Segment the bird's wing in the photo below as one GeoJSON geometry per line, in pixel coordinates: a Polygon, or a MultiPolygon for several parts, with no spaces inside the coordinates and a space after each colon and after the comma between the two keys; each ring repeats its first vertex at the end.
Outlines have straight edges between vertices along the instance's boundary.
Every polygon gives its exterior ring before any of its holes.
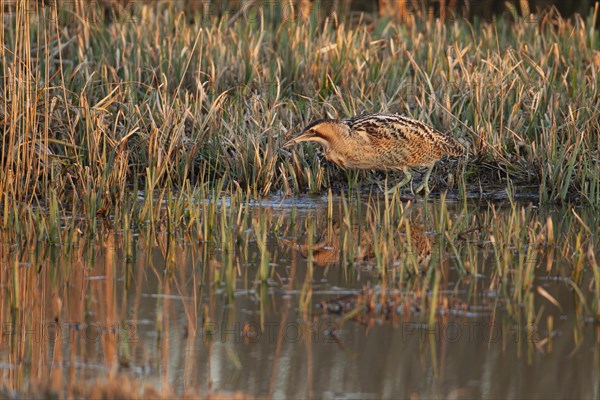
{"type": "Polygon", "coordinates": [[[385,147],[399,141],[406,143],[410,143],[415,142],[416,137],[420,140],[438,147],[444,154],[453,155],[458,155],[462,154],[462,146],[453,138],[435,129],[424,123],[404,116],[388,114],[372,114],[353,117],[346,121],[351,131],[363,138],[367,144],[374,144],[375,141],[378,146],[385,147]]]}
{"type": "Polygon", "coordinates": [[[457,156],[462,154],[464,148],[453,137],[417,120],[405,117],[398,116],[397,127],[397,131],[401,134],[398,136],[407,135],[405,134],[412,135],[416,133],[422,140],[425,140],[440,150],[442,154],[457,156]]]}
{"type": "Polygon", "coordinates": [[[399,116],[380,114],[370,114],[372,115],[359,116],[351,118],[346,121],[350,129],[351,134],[359,136],[363,140],[365,144],[374,145],[383,150],[393,148],[396,146],[399,140],[407,141],[410,135],[409,128],[399,116]]]}
{"type": "Polygon", "coordinates": [[[385,141],[394,139],[394,127],[389,124],[389,120],[385,119],[385,117],[380,115],[361,115],[344,120],[350,129],[351,134],[356,135],[362,139],[367,144],[371,144],[375,141],[385,141]]]}

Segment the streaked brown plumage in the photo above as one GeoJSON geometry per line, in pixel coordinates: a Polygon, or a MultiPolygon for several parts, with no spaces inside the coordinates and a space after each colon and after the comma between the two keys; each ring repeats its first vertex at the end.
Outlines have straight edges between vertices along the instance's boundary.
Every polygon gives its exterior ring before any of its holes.
{"type": "Polygon", "coordinates": [[[383,114],[359,115],[345,120],[323,119],[315,121],[308,125],[301,134],[287,142],[283,147],[305,141],[313,141],[322,145],[327,159],[342,167],[351,169],[402,170],[406,176],[397,186],[401,186],[413,179],[408,168],[415,167],[429,167],[421,185],[417,188],[417,192],[424,188],[429,191],[428,180],[435,162],[446,156],[458,156],[463,154],[463,146],[451,137],[434,129],[424,123],[399,115],[383,114]]]}

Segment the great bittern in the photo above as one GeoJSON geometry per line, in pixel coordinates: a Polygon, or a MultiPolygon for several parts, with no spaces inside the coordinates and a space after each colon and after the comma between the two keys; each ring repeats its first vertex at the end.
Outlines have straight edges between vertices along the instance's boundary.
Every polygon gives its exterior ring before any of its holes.
{"type": "Polygon", "coordinates": [[[446,156],[458,156],[463,154],[463,146],[451,137],[438,131],[423,123],[400,115],[372,114],[358,116],[343,120],[329,119],[316,120],[307,126],[301,134],[285,143],[284,147],[300,142],[311,141],[321,144],[325,152],[325,157],[342,168],[355,169],[390,170],[403,170],[405,177],[396,187],[401,187],[413,179],[409,167],[428,167],[427,173],[416,191],[418,193],[424,188],[429,193],[428,181],[435,162],[446,156]]]}

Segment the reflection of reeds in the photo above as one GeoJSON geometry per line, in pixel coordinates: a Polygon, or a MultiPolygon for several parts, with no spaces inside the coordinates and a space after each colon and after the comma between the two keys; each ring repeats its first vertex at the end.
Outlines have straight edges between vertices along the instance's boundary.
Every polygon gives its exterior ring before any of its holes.
{"type": "MultiPolygon", "coordinates": [[[[509,314],[521,321],[524,326],[532,326],[537,320],[539,310],[533,301],[539,296],[559,310],[564,306],[557,297],[557,292],[551,293],[539,286],[539,268],[543,263],[548,274],[563,274],[569,286],[577,285],[575,302],[582,305],[575,309],[585,315],[595,315],[594,307],[597,291],[593,277],[587,295],[578,285],[583,282],[586,243],[595,241],[590,235],[584,240],[573,224],[560,223],[561,234],[564,239],[560,251],[555,247],[558,225],[549,218],[537,223],[538,213],[533,209],[519,206],[513,203],[510,207],[502,209],[492,206],[474,217],[464,212],[456,214],[450,212],[446,203],[442,202],[435,206],[432,215],[439,235],[432,257],[440,269],[432,269],[420,279],[415,279],[416,275],[406,280],[401,273],[397,283],[412,296],[402,296],[391,288],[382,287],[379,293],[366,292],[370,299],[360,300],[347,300],[342,307],[353,318],[371,313],[400,313],[404,315],[419,314],[428,309],[427,320],[430,325],[445,313],[484,315],[509,314]],[[446,266],[447,260],[451,261],[467,289],[470,300],[464,300],[443,292],[449,273],[446,266]],[[470,310],[470,305],[482,290],[488,290],[496,294],[495,300],[490,302],[483,299],[484,306],[481,312],[470,310]],[[572,260],[574,269],[564,272],[557,260],[572,260]],[[359,303],[368,306],[360,308],[359,303]]],[[[405,214],[393,198],[385,200],[385,208],[378,212],[384,217],[371,216],[372,232],[384,232],[391,227],[396,227],[397,222],[408,224],[407,220],[401,216],[405,214]]],[[[384,239],[375,242],[379,252],[385,253],[389,245],[383,234],[379,237],[384,239]]],[[[316,245],[313,251],[334,248],[335,242],[326,241],[316,245]]],[[[592,258],[588,256],[592,277],[597,271],[592,258]]],[[[418,231],[409,225],[407,232],[419,235],[418,231]]],[[[339,303],[335,302],[332,309],[339,309],[339,303]]],[[[319,255],[316,260],[330,260],[319,255]]],[[[373,258],[370,263],[377,264],[373,258]]],[[[546,340],[543,345],[552,341],[546,340]]]]}
{"type": "MultiPolygon", "coordinates": [[[[0,300],[0,326],[16,326],[18,333],[0,342],[0,362],[16,367],[2,372],[7,390],[26,393],[51,381],[58,382],[47,390],[52,393],[90,393],[89,374],[96,374],[102,394],[122,387],[135,393],[156,389],[145,388],[144,382],[161,383],[160,396],[185,392],[198,383],[198,369],[221,372],[215,359],[222,354],[227,362],[245,368],[246,359],[234,342],[225,348],[209,334],[223,320],[233,322],[238,302],[247,300],[248,318],[268,322],[273,317],[306,321],[308,330],[316,317],[314,303],[323,301],[330,313],[342,313],[342,323],[354,320],[369,328],[385,322],[418,321],[421,325],[446,324],[453,319],[496,321],[504,333],[516,330],[535,339],[522,344],[521,353],[528,358],[536,352],[558,352],[554,331],[564,328],[560,315],[572,316],[574,337],[581,344],[588,334],[587,323],[597,320],[600,301],[600,279],[597,262],[598,226],[594,212],[581,209],[548,213],[538,208],[513,202],[487,205],[444,201],[421,204],[406,204],[395,195],[360,197],[350,194],[341,198],[330,196],[323,209],[297,209],[251,206],[249,198],[236,193],[228,199],[217,194],[192,208],[185,220],[190,230],[174,229],[175,211],[169,217],[160,204],[151,206],[162,216],[156,224],[136,225],[119,233],[108,226],[97,226],[98,237],[83,235],[86,222],[60,219],[55,244],[36,240],[37,225],[35,209],[22,206],[26,216],[17,236],[11,228],[0,230],[0,270],[3,294],[0,300]],[[56,343],[33,340],[37,323],[68,323],[74,338],[56,343]],[[329,295],[319,294],[320,279],[335,281],[338,286],[364,289],[359,295],[328,301],[329,295]],[[129,326],[134,326],[135,340],[123,343],[129,326]],[[85,340],[84,333],[102,332],[97,341],[85,340]],[[285,237],[283,249],[271,244],[270,239],[285,237]],[[149,371],[147,377],[136,376],[138,370],[149,371]],[[132,376],[129,384],[124,381],[123,374],[132,376]]],[[[164,199],[176,210],[181,206],[167,195],[164,199]]],[[[318,370],[317,364],[307,366],[308,373],[318,370]]],[[[270,371],[272,388],[278,373],[270,371]]],[[[304,343],[308,352],[313,344],[304,343]]]]}
{"type": "Polygon", "coordinates": [[[269,277],[270,273],[270,254],[268,250],[267,243],[268,228],[266,224],[267,222],[265,218],[263,218],[261,213],[261,215],[258,219],[253,221],[253,230],[254,228],[256,242],[259,250],[258,272],[258,276],[261,282],[266,282],[269,277]]]}

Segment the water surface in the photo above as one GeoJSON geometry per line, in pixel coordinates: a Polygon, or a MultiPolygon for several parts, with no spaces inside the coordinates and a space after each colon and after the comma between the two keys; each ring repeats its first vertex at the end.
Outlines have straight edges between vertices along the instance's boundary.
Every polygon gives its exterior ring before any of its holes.
{"type": "Polygon", "coordinates": [[[2,280],[0,370],[5,394],[25,393],[52,382],[52,389],[67,394],[77,382],[127,375],[133,380],[178,392],[223,393],[241,392],[250,396],[284,398],[551,398],[596,398],[600,397],[598,297],[598,218],[592,209],[540,208],[530,205],[446,202],[395,203],[396,212],[390,213],[382,201],[317,197],[285,200],[275,198],[234,207],[222,203],[204,231],[170,232],[164,227],[142,227],[124,231],[101,228],[95,236],[75,235],[73,242],[54,247],[43,243],[2,243],[2,280]]]}

